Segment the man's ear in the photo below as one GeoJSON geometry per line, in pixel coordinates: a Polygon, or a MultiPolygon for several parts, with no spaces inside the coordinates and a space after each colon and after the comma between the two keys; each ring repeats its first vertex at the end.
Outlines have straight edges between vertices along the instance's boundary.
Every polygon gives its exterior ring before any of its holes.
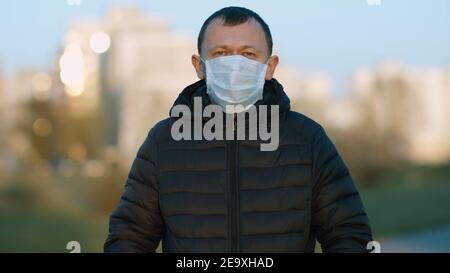
{"type": "Polygon", "coordinates": [[[267,63],[268,66],[265,77],[265,80],[270,80],[272,79],[276,68],[279,62],[279,57],[276,55],[272,55],[269,59],[267,63]]]}
{"type": "Polygon", "coordinates": [[[199,55],[194,55],[196,54],[192,55],[191,60],[193,66],[199,79],[203,79],[205,78],[204,75],[203,64],[199,55]]]}

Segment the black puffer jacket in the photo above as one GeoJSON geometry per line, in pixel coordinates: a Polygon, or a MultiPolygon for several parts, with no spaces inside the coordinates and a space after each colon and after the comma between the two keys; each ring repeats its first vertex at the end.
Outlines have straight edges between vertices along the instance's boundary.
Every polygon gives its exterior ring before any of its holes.
{"type": "MultiPolygon", "coordinates": [[[[314,252],[316,238],[320,242],[324,252],[366,252],[366,243],[371,240],[371,232],[363,205],[347,168],[330,139],[320,125],[303,115],[290,110],[290,103],[280,84],[274,79],[265,83],[264,98],[256,103],[269,105],[278,104],[280,111],[280,137],[278,150],[272,151],[260,151],[260,141],[223,141],[173,140],[170,131],[175,118],[169,118],[159,122],[151,129],[145,141],[140,148],[133,163],[119,204],[111,216],[109,226],[109,235],[104,246],[104,252],[153,252],[162,238],[163,252],[314,252]]],[[[201,80],[185,88],[173,105],[184,104],[193,109],[193,96],[202,96],[203,106],[210,103],[206,90],[205,82],[201,80]]]]}

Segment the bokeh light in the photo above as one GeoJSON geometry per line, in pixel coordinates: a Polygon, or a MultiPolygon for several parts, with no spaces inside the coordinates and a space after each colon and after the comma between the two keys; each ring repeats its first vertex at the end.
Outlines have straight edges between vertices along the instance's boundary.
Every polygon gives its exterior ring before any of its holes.
{"type": "Polygon", "coordinates": [[[73,96],[77,96],[81,95],[84,91],[85,76],[84,75],[84,66],[83,53],[81,47],[77,44],[70,44],[66,46],[63,54],[60,59],[59,64],[61,69],[60,74],[61,81],[66,85],[66,91],[69,95],[73,96]]]}
{"type": "Polygon", "coordinates": [[[33,89],[33,94],[36,100],[43,101],[47,100],[49,98],[50,94],[50,89],[52,85],[52,80],[49,74],[48,74],[44,72],[39,72],[34,75],[32,79],[32,83],[34,90],[33,89]]]}
{"type": "Polygon", "coordinates": [[[68,153],[70,159],[77,161],[81,161],[85,159],[87,153],[85,145],[82,145],[84,144],[78,142],[74,142],[69,146],[68,153]]]}
{"type": "Polygon", "coordinates": [[[42,137],[46,137],[50,135],[52,131],[53,127],[51,121],[45,118],[37,118],[33,123],[33,130],[36,135],[42,137]]]}
{"type": "Polygon", "coordinates": [[[90,40],[90,46],[92,50],[96,53],[103,53],[107,51],[109,49],[111,42],[110,36],[107,33],[99,31],[101,32],[96,32],[91,35],[90,40]]]}

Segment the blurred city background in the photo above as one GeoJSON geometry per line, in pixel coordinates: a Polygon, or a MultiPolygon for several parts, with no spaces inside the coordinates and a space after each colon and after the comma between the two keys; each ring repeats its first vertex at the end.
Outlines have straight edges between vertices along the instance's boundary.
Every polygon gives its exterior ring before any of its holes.
{"type": "Polygon", "coordinates": [[[108,230],[108,217],[120,197],[132,160],[148,131],[158,120],[168,117],[170,107],[182,88],[197,80],[189,58],[196,53],[196,36],[204,20],[216,10],[229,5],[245,6],[258,12],[270,26],[274,37],[274,50],[280,57],[280,66],[274,75],[284,86],[295,110],[310,116],[325,127],[349,166],[367,209],[375,238],[381,242],[382,251],[450,252],[450,2],[445,0],[427,1],[392,0],[310,1],[134,1],[79,0],[11,1],[1,0],[0,5],[0,252],[66,252],[67,241],[79,241],[83,252],[101,252],[108,230]]]}

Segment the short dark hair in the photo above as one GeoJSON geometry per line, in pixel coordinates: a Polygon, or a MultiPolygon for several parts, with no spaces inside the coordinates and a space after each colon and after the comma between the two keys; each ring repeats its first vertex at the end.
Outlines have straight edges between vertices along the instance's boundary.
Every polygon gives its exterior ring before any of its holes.
{"type": "Polygon", "coordinates": [[[201,47],[204,39],[204,35],[207,28],[214,19],[221,18],[223,21],[223,25],[228,26],[234,26],[242,24],[247,22],[252,19],[256,20],[261,26],[265,34],[265,36],[270,56],[272,53],[272,49],[273,45],[272,36],[270,30],[268,26],[265,22],[258,14],[253,11],[246,8],[232,6],[223,8],[217,11],[207,18],[203,24],[199,33],[197,41],[197,45],[198,53],[201,54],[201,47]]]}

